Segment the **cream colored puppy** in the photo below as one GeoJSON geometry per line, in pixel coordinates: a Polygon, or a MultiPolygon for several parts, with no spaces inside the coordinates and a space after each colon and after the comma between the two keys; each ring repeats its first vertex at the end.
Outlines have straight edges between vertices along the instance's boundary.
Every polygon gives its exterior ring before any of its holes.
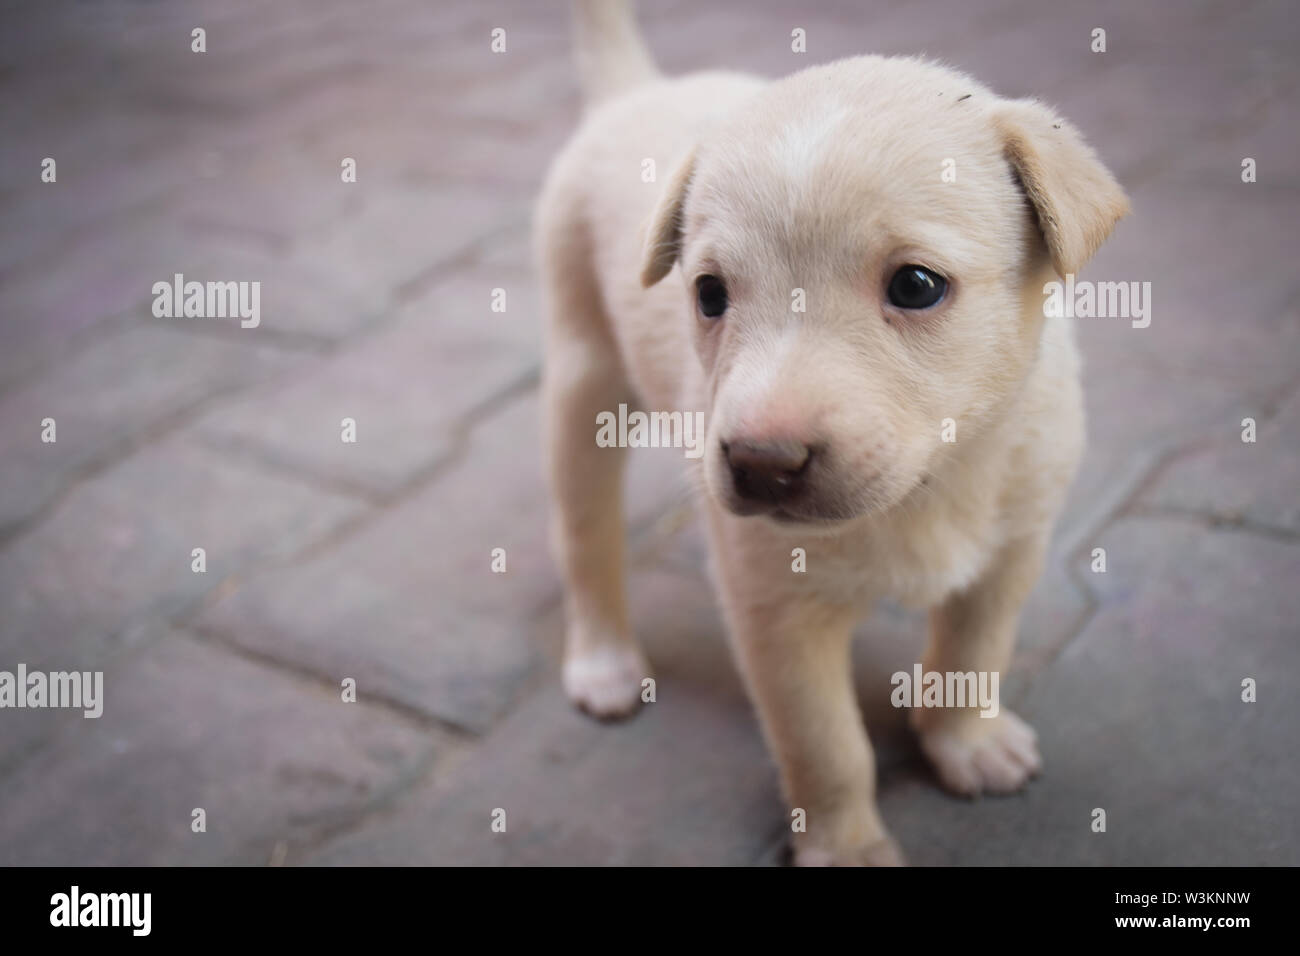
{"type": "MultiPolygon", "coordinates": [[[[932,610],[927,672],[1004,672],[1011,658],[1020,608],[1039,574],[1051,528],[1081,454],[1083,427],[1078,358],[1068,320],[1044,317],[1044,283],[1079,270],[1127,209],[1126,196],[1074,128],[1037,102],[1005,100],[961,73],[917,60],[865,56],[814,67],[777,82],[718,72],[665,80],[653,68],[624,1],[578,0],[579,57],[590,108],[582,126],[553,164],[539,204],[536,230],[549,318],[544,382],[555,544],[566,587],[565,689],[576,704],[601,717],[632,711],[649,668],[633,636],[624,600],[621,451],[596,446],[596,416],[629,401],[654,410],[704,411],[707,429],[699,477],[715,575],[734,650],[792,806],[806,810],[807,832],[795,835],[797,863],[894,863],[900,859],[876,808],[873,755],[853,692],[849,648],[852,631],[880,595],[932,610]],[[807,573],[792,571],[793,549],[805,549],[807,573]],[[645,183],[646,159],[668,173],[645,183]]],[[[969,707],[913,709],[912,722],[943,786],[962,794],[1015,792],[1040,768],[1033,730],[1005,708],[991,720],[969,707]]]]}

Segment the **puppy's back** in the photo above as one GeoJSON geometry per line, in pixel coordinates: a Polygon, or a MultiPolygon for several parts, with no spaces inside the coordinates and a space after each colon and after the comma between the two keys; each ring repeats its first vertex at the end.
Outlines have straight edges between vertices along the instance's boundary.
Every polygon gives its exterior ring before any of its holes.
{"type": "Polygon", "coordinates": [[[683,397],[680,362],[688,347],[684,293],[679,282],[665,281],[646,291],[640,280],[647,222],[668,180],[700,136],[714,122],[765,85],[763,80],[737,73],[711,72],[671,79],[651,78],[593,105],[574,134],[552,163],[537,205],[535,245],[543,273],[590,284],[598,295],[629,378],[642,399],[659,407],[678,407],[683,397]]]}

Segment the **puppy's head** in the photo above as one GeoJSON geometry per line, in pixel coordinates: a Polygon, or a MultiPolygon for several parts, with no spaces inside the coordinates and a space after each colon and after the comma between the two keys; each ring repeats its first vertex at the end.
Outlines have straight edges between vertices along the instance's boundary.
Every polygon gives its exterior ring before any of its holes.
{"type": "Polygon", "coordinates": [[[949,440],[974,441],[1005,409],[1033,365],[1043,320],[1041,286],[1047,272],[1076,273],[1127,210],[1124,193],[1074,129],[1037,102],[1002,100],[961,74],[920,61],[863,57],[811,69],[779,82],[707,133],[670,180],[649,226],[642,281],[650,287],[678,265],[691,302],[695,347],[708,377],[711,405],[704,463],[709,492],[736,514],[765,514],[779,521],[830,524],[889,508],[904,499],[937,464],[949,440]]]}

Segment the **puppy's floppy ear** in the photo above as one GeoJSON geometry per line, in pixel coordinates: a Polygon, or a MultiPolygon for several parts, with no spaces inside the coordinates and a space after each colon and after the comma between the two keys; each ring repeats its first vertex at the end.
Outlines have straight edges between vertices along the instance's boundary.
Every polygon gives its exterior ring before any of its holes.
{"type": "Polygon", "coordinates": [[[681,236],[685,203],[689,186],[695,167],[695,150],[692,149],[674,171],[661,196],[651,218],[646,236],[641,277],[642,286],[648,289],[670,272],[680,252],[681,236]]]}
{"type": "Polygon", "coordinates": [[[1004,145],[1004,151],[1035,213],[1055,270],[1061,276],[1079,271],[1131,207],[1121,187],[1075,128],[1034,100],[1006,101],[995,114],[994,122],[1004,145]]]}

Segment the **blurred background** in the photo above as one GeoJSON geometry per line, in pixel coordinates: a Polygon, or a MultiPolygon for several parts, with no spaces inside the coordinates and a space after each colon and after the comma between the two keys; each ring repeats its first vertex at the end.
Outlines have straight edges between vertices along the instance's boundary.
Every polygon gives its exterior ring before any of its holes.
{"type": "MultiPolygon", "coordinates": [[[[105,713],[0,709],[0,864],[747,864],[783,862],[789,823],[772,766],[729,658],[675,450],[633,452],[628,500],[633,618],[657,671],[657,702],[627,724],[599,725],[571,712],[558,685],[559,587],[547,550],[536,402],[540,319],[529,247],[530,206],[548,163],[579,118],[566,3],[535,0],[214,0],[0,2],[0,670],[103,670],[105,713]],[[260,281],[262,323],[153,317],[151,286],[179,274],[193,281],[260,281]],[[507,573],[491,573],[492,549],[506,549],[507,573]],[[355,419],[357,442],[341,442],[341,419],[355,419]],[[41,442],[43,419],[57,421],[57,442],[41,442]],[[507,811],[507,833],[491,832],[494,809],[507,811]],[[492,311],[493,289],[506,289],[506,312],[492,311]]],[[[1006,96],[1038,95],[1078,125],[1128,190],[1135,207],[1083,278],[1152,283],[1152,325],[1080,319],[1091,445],[1025,621],[1005,700],[1038,728],[1047,773],[1019,797],[965,803],[941,794],[888,698],[890,673],[919,660],[924,618],[885,605],[863,629],[855,663],[867,721],[878,748],[882,814],[913,864],[1300,864],[1295,733],[1300,723],[1300,434],[1296,7],[1282,0],[977,0],[668,0],[641,3],[642,24],[665,71],[731,67],[773,76],[855,53],[926,54],[968,71],[1006,96]],[[1092,832],[1093,808],[1107,810],[1107,833],[1092,832]],[[1258,702],[1241,701],[1244,679],[1258,681],[1258,702]],[[807,53],[791,52],[793,29],[806,30],[807,53]],[[1106,29],[1106,53],[1090,51],[1096,27],[1106,29]],[[1242,182],[1243,159],[1256,160],[1257,182],[1242,182]]]]}

